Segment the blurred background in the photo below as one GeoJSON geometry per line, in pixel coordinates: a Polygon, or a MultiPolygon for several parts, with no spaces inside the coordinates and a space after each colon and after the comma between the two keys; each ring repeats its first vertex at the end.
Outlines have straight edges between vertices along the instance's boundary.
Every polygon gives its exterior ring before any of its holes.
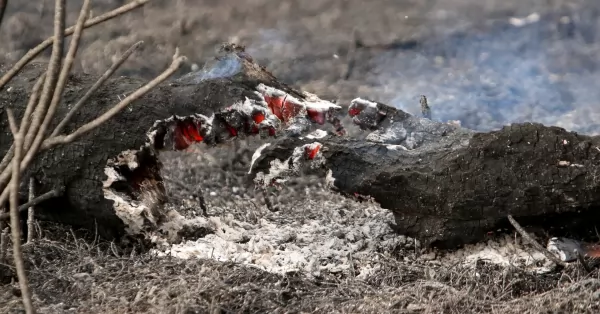
{"type": "MultiPolygon", "coordinates": [[[[177,46],[190,60],[178,76],[212,58],[221,43],[227,41],[245,45],[252,56],[285,82],[343,104],[356,97],[363,97],[394,105],[411,113],[419,113],[419,95],[428,96],[435,121],[460,120],[463,126],[479,130],[493,130],[512,122],[532,121],[560,126],[570,130],[591,134],[600,134],[600,98],[599,77],[600,1],[592,0],[299,0],[154,0],[142,8],[87,30],[84,35],[76,70],[101,74],[116,57],[137,41],[144,40],[146,45],[120,69],[119,74],[151,78],[167,66],[177,46]]],[[[0,62],[13,62],[52,33],[53,1],[34,1],[11,1],[0,34],[0,62]]],[[[92,14],[96,16],[122,5],[125,0],[95,0],[92,14]]],[[[72,26],[80,9],[81,1],[67,1],[69,9],[67,24],[72,26]]]]}

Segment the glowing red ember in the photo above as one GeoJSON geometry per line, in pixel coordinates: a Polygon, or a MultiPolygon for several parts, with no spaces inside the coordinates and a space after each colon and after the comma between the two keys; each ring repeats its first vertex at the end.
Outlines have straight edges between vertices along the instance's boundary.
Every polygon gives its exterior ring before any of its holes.
{"type": "Polygon", "coordinates": [[[203,138],[198,131],[198,128],[194,122],[190,121],[179,121],[176,126],[173,135],[174,145],[174,149],[178,150],[182,150],[188,148],[192,143],[197,142],[202,142],[203,138]]]}
{"type": "Polygon", "coordinates": [[[322,145],[320,144],[317,144],[313,145],[309,145],[305,147],[305,154],[308,160],[311,160],[315,158],[319,151],[322,145]]]}

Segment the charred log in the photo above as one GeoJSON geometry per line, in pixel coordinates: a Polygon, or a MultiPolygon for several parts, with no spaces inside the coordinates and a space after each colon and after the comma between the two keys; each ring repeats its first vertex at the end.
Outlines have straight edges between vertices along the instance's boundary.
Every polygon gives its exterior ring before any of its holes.
{"type": "MultiPolygon", "coordinates": [[[[108,238],[120,237],[126,234],[140,234],[156,230],[170,218],[163,208],[167,198],[160,171],[162,166],[156,156],[163,150],[182,150],[195,143],[214,145],[241,137],[254,135],[275,136],[281,134],[299,134],[313,123],[322,124],[330,122],[338,132],[343,132],[334,112],[340,107],[306,93],[300,92],[276,80],[273,76],[244,53],[243,48],[230,45],[225,47],[216,59],[201,70],[160,86],[143,97],[109,121],[72,144],[53,148],[42,152],[23,176],[34,178],[39,184],[38,195],[54,190],[65,191],[61,196],[46,201],[38,205],[36,216],[40,219],[52,220],[78,227],[86,228],[108,238]]],[[[68,133],[110,108],[123,97],[145,83],[141,80],[118,76],[107,81],[65,127],[63,132],[68,133]]],[[[11,107],[19,119],[23,115],[32,85],[45,69],[45,64],[31,64],[24,69],[0,95],[0,113],[11,107]]],[[[98,77],[76,73],[69,78],[62,104],[58,109],[56,116],[64,117],[74,103],[93,85],[98,77]]],[[[0,155],[5,155],[13,140],[6,120],[4,116],[0,121],[0,155]]],[[[23,202],[27,194],[22,185],[23,202]]],[[[50,130],[59,123],[57,118],[50,130]]]]}
{"type": "Polygon", "coordinates": [[[548,223],[556,227],[568,227],[571,222],[577,229],[586,224],[594,224],[600,217],[600,137],[585,136],[556,127],[549,127],[534,123],[512,124],[494,132],[480,133],[465,129],[455,124],[435,122],[431,120],[410,115],[400,110],[378,103],[356,99],[348,110],[356,124],[369,133],[366,141],[323,134],[319,137],[283,138],[271,143],[256,154],[251,171],[256,175],[255,181],[265,185],[282,183],[287,176],[308,171],[326,176],[333,189],[352,197],[369,197],[385,208],[394,212],[397,231],[419,238],[426,244],[451,247],[484,239],[487,233],[507,225],[507,214],[530,224],[544,225],[548,223]],[[318,156],[310,156],[298,149],[310,145],[320,145],[318,156]]]}

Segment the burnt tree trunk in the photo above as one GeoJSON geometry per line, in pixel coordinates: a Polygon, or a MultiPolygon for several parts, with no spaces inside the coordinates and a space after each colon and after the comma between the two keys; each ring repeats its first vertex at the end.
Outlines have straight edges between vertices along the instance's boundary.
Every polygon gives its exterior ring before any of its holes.
{"type": "MultiPolygon", "coordinates": [[[[36,178],[38,193],[64,188],[63,196],[38,205],[37,217],[95,230],[101,235],[110,238],[153,230],[167,217],[160,207],[167,201],[156,154],[165,149],[184,149],[192,142],[202,142],[213,145],[245,135],[284,135],[264,149],[253,165],[252,173],[269,173],[273,159],[286,160],[302,145],[318,142],[324,146],[319,150],[310,145],[310,160],[318,153],[323,163],[318,168],[331,173],[334,189],[346,194],[370,196],[383,207],[394,212],[398,231],[416,237],[429,244],[436,242],[451,246],[482,239],[487,232],[501,226],[509,213],[517,218],[534,220],[559,215],[555,223],[565,224],[568,213],[594,223],[600,203],[599,173],[600,167],[600,138],[580,135],[560,128],[527,123],[513,125],[494,132],[479,133],[455,126],[416,117],[391,107],[364,101],[353,102],[348,113],[361,128],[371,133],[364,140],[332,135],[311,137],[302,136],[308,124],[330,122],[338,133],[343,130],[333,112],[340,107],[294,90],[279,82],[242,52],[236,51],[219,58],[216,63],[202,71],[160,86],[137,101],[110,121],[71,144],[43,151],[24,175],[36,178]],[[278,120],[286,126],[282,132],[278,120]]],[[[104,112],[126,95],[143,85],[145,81],[124,77],[112,78],[101,87],[66,127],[64,132],[68,133],[104,112]]],[[[12,107],[20,119],[24,111],[31,88],[44,69],[43,65],[33,64],[25,68],[0,95],[0,112],[12,107]]],[[[95,81],[95,76],[77,74],[70,77],[57,117],[62,118],[95,81]]],[[[13,141],[4,113],[0,123],[0,155],[4,155],[13,141]]],[[[290,164],[303,159],[290,159],[290,164]]]]}
{"type": "MultiPolygon", "coordinates": [[[[108,238],[120,237],[134,226],[124,224],[123,218],[115,213],[117,204],[114,193],[132,206],[144,204],[151,210],[141,215],[155,215],[151,220],[155,224],[161,220],[160,205],[166,201],[166,195],[160,174],[160,164],[155,154],[162,149],[184,149],[192,142],[204,142],[211,145],[226,141],[242,133],[257,134],[265,130],[258,130],[259,124],[249,124],[248,117],[251,113],[246,105],[244,112],[227,110],[229,106],[249,100],[263,101],[257,91],[257,87],[260,83],[276,88],[300,99],[304,97],[277,80],[242,53],[229,51],[224,57],[218,57],[213,67],[164,84],[150,92],[103,125],[70,144],[57,147],[40,153],[31,166],[24,174],[24,178],[31,176],[35,178],[39,194],[56,189],[64,189],[63,196],[45,202],[38,207],[35,217],[91,229],[108,238]],[[107,188],[111,194],[107,196],[107,188]]],[[[13,141],[5,114],[6,108],[12,108],[19,119],[23,116],[31,89],[36,80],[46,68],[46,64],[30,64],[0,94],[0,157],[5,155],[13,141]]],[[[103,113],[147,81],[125,77],[116,77],[108,80],[79,111],[65,128],[63,133],[69,133],[103,113]]],[[[50,130],[54,128],[70,109],[94,83],[98,77],[84,74],[70,75],[63,99],[50,130]]],[[[132,219],[150,219],[147,217],[128,217],[132,219]]],[[[263,114],[261,128],[267,122],[263,114]]],[[[27,195],[22,183],[23,199],[27,195]]],[[[0,68],[0,74],[7,70],[0,68]]]]}
{"type": "MultiPolygon", "coordinates": [[[[539,226],[578,229],[588,225],[593,233],[595,223],[600,221],[600,137],[585,136],[556,127],[549,127],[533,123],[514,124],[497,131],[480,133],[414,116],[382,104],[371,103],[376,110],[362,115],[361,110],[355,111],[354,122],[372,133],[364,140],[328,136],[321,138],[283,138],[263,149],[253,168],[253,173],[273,173],[275,168],[272,163],[275,158],[293,164],[293,158],[289,158],[297,147],[316,142],[322,144],[320,151],[322,158],[316,172],[324,174],[327,170],[334,189],[349,196],[361,198],[367,196],[394,213],[396,226],[399,232],[416,237],[426,244],[448,247],[481,240],[490,232],[509,226],[506,217],[511,214],[520,221],[539,226]]],[[[271,178],[275,182],[276,174],[271,178]]]]}

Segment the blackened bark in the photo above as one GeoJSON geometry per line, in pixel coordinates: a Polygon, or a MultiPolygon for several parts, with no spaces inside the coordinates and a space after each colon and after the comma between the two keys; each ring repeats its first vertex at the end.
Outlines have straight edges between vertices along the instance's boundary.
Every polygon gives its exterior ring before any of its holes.
{"type": "MultiPolygon", "coordinates": [[[[214,113],[247,98],[258,100],[255,87],[260,83],[283,90],[301,99],[301,95],[278,81],[269,73],[241,55],[229,59],[227,66],[232,66],[234,70],[225,77],[213,77],[209,80],[198,80],[199,75],[192,75],[163,84],[135,102],[108,122],[69,145],[64,145],[42,152],[24,175],[24,179],[33,176],[38,184],[38,195],[54,189],[64,189],[64,196],[44,202],[37,207],[36,217],[86,228],[108,238],[121,237],[125,232],[123,221],[116,216],[113,201],[104,198],[102,182],[106,180],[105,168],[109,159],[114,158],[126,150],[139,150],[137,157],[139,162],[144,164],[140,169],[127,173],[126,169],[121,169],[128,180],[152,181],[158,194],[165,192],[159,172],[161,166],[152,150],[140,150],[144,145],[148,143],[148,133],[157,120],[164,120],[174,116],[182,117],[199,114],[209,117],[214,113]]],[[[0,94],[0,156],[4,156],[13,141],[5,114],[6,108],[12,108],[19,119],[23,116],[29,95],[35,81],[45,69],[46,64],[33,64],[27,66],[0,94]]],[[[147,82],[127,77],[116,77],[108,80],[77,113],[63,131],[66,135],[84,124],[91,121],[147,82]]],[[[51,131],[71,108],[97,80],[97,76],[82,74],[70,75],[61,105],[51,126],[51,131]]],[[[122,186],[114,186],[122,192],[140,187],[140,182],[130,182],[122,186]]],[[[218,115],[212,122],[212,127],[225,129],[224,123],[218,115]]],[[[226,139],[218,137],[210,139],[211,145],[226,139]]],[[[23,199],[27,195],[24,183],[22,187],[23,199]]],[[[164,201],[163,195],[158,195],[158,201],[164,201]]],[[[0,68],[1,75],[8,68],[0,68]]]]}
{"type": "Polygon", "coordinates": [[[282,138],[264,149],[253,167],[253,173],[268,173],[273,159],[286,160],[296,147],[315,142],[321,143],[325,162],[319,171],[323,174],[331,169],[334,189],[349,196],[370,196],[384,208],[393,211],[398,231],[417,238],[428,244],[451,247],[484,239],[487,234],[507,225],[507,215],[510,214],[521,221],[544,226],[566,227],[571,223],[579,228],[600,219],[600,137],[585,136],[556,127],[549,127],[533,123],[513,124],[498,131],[479,133],[453,126],[411,116],[401,111],[377,103],[379,113],[388,111],[376,134],[369,137],[377,141],[394,123],[404,127],[394,145],[332,136],[317,139],[301,138],[282,138]],[[422,140],[414,149],[403,149],[412,133],[422,140]]]}

